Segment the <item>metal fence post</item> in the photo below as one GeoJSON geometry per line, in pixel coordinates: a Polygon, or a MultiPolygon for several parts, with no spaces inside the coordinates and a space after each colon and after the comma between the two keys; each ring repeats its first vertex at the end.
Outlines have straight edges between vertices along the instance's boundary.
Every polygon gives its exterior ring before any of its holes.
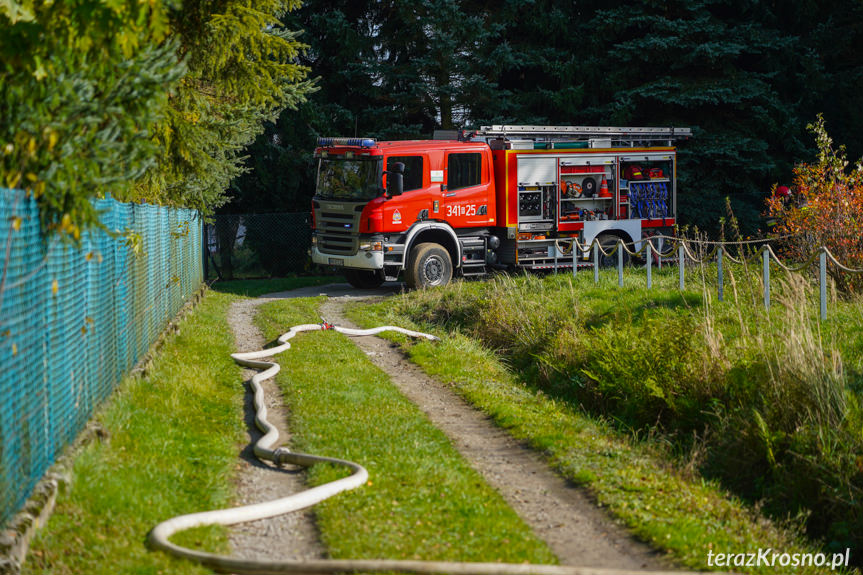
{"type": "Polygon", "coordinates": [[[579,257],[577,252],[581,251],[577,241],[573,236],[572,241],[572,249],[573,271],[573,276],[575,277],[577,273],[577,265],[579,257]]]}
{"type": "Polygon", "coordinates": [[[552,245],[552,246],[554,250],[554,272],[555,276],[558,272],[558,242],[559,241],[555,240],[552,245]]]}
{"type": "Polygon", "coordinates": [[[764,297],[764,308],[769,310],[770,304],[770,254],[769,250],[765,248],[762,253],[763,253],[764,297]]]}
{"type": "Polygon", "coordinates": [[[594,266],[594,278],[596,284],[599,280],[599,245],[595,239],[593,244],[594,266]]]}
{"type": "Polygon", "coordinates": [[[827,255],[825,250],[822,246],[819,256],[819,268],[820,290],[820,311],[821,319],[823,320],[827,318],[826,290],[826,275],[827,255]]]}
{"type": "Polygon", "coordinates": [[[646,257],[647,261],[647,289],[651,289],[652,285],[652,244],[649,239],[647,241],[646,257]]]}
{"type": "Polygon", "coordinates": [[[685,285],[684,272],[685,266],[684,262],[685,254],[685,250],[683,245],[681,244],[678,248],[679,275],[679,287],[680,291],[684,291],[685,285]]]}
{"type": "Polygon", "coordinates": [[[618,247],[618,286],[623,288],[623,241],[619,239],[617,249],[618,247]]]}
{"type": "Polygon", "coordinates": [[[208,280],[209,270],[208,257],[209,253],[208,242],[208,230],[206,222],[203,216],[201,216],[202,232],[202,248],[201,255],[203,260],[202,264],[204,281],[208,280]]]}
{"type": "Polygon", "coordinates": [[[723,277],[723,247],[724,246],[720,245],[717,250],[717,257],[718,279],[718,300],[723,301],[724,294],[723,277]]]}

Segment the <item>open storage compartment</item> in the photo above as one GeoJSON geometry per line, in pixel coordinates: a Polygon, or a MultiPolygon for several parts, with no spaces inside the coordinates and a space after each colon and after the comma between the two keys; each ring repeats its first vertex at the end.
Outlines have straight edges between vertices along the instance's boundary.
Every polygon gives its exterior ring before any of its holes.
{"type": "Polygon", "coordinates": [[[615,219],[615,212],[614,208],[617,177],[615,158],[588,158],[566,157],[560,159],[559,172],[559,221],[563,224],[588,221],[615,219]]]}
{"type": "Polygon", "coordinates": [[[620,183],[620,195],[627,198],[628,217],[638,219],[665,219],[675,217],[675,171],[673,154],[646,154],[640,155],[621,156],[620,161],[621,178],[620,183]]]}

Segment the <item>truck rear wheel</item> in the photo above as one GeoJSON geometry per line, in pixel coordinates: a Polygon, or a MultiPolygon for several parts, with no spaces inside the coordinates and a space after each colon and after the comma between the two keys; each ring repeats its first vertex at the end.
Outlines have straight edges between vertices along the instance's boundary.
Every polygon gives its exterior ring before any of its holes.
{"type": "Polygon", "coordinates": [[[384,283],[385,278],[382,270],[368,270],[346,269],[344,271],[345,277],[350,285],[359,289],[373,289],[378,287],[384,283]]]}
{"type": "Polygon", "coordinates": [[[453,267],[449,252],[439,244],[433,243],[422,243],[412,249],[408,267],[405,273],[405,279],[408,287],[418,289],[444,285],[448,284],[452,277],[453,267]]]}
{"type": "MultiPolygon", "coordinates": [[[[624,266],[628,265],[630,260],[630,254],[624,250],[622,246],[618,247],[618,243],[622,240],[617,236],[609,234],[600,234],[597,239],[604,252],[609,252],[617,247],[623,251],[623,262],[624,266]]],[[[617,267],[618,263],[618,255],[616,250],[615,253],[607,256],[600,253],[600,267],[617,267]]]]}

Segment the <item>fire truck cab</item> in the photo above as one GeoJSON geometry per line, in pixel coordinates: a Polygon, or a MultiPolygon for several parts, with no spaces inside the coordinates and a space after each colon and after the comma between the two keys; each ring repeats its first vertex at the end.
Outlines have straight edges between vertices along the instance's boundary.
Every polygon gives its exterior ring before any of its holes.
{"type": "Polygon", "coordinates": [[[551,269],[593,266],[587,252],[572,254],[573,238],[584,245],[596,240],[607,246],[621,239],[637,247],[645,235],[670,231],[676,220],[676,152],[672,142],[691,136],[687,128],[639,128],[492,126],[459,135],[458,139],[377,142],[369,138],[322,138],[315,152],[318,163],[317,191],[312,203],[314,233],[311,253],[314,263],[343,268],[348,281],[356,287],[375,287],[402,274],[408,286],[421,288],[446,284],[455,275],[482,275],[492,266],[533,269],[551,269]]]}

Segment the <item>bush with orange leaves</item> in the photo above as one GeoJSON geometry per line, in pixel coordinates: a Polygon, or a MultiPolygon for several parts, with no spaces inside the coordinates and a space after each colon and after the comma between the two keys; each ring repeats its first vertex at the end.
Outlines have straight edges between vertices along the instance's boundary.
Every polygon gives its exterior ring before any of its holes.
{"type": "MultiPolygon", "coordinates": [[[[818,152],[817,162],[810,164],[802,163],[795,166],[791,196],[787,197],[774,193],[767,203],[769,217],[777,222],[772,231],[777,236],[790,236],[783,241],[783,251],[794,260],[803,261],[821,246],[826,246],[839,262],[850,268],[863,269],[863,160],[859,160],[849,171],[844,145],[834,150],[832,139],[828,136],[823,117],[819,115],[817,121],[806,127],[815,135],[818,152]]],[[[839,290],[846,293],[863,291],[863,274],[853,274],[843,271],[834,265],[828,265],[828,270],[839,290]]]]}

